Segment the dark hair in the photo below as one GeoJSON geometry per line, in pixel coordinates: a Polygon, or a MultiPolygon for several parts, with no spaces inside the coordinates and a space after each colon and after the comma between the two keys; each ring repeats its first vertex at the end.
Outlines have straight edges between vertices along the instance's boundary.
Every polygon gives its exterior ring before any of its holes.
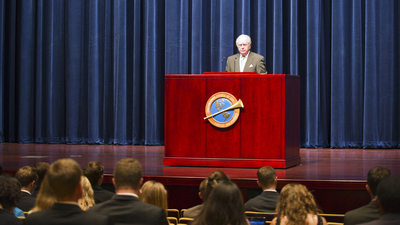
{"type": "Polygon", "coordinates": [[[198,225],[243,225],[247,224],[243,201],[241,193],[237,185],[229,181],[223,181],[218,184],[212,191],[209,196],[209,199],[205,202],[202,210],[198,216],[194,218],[193,224],[198,225]]]}
{"type": "Polygon", "coordinates": [[[1,175],[0,178],[0,203],[5,210],[9,211],[14,207],[16,203],[21,197],[21,191],[18,180],[12,180],[11,178],[1,175]]]}
{"type": "Polygon", "coordinates": [[[47,172],[46,176],[50,187],[53,191],[55,196],[59,199],[73,196],[74,193],[81,179],[81,169],[79,164],[75,160],[68,158],[64,159],[60,159],[51,164],[47,172]]]}
{"type": "Polygon", "coordinates": [[[385,214],[388,213],[400,213],[400,180],[398,177],[390,176],[385,178],[384,178],[379,184],[377,188],[377,194],[380,204],[383,209],[385,214]]]}
{"type": "Polygon", "coordinates": [[[104,172],[104,166],[98,161],[91,161],[84,167],[83,172],[83,173],[88,179],[92,185],[92,186],[97,184],[104,172]]]}
{"type": "Polygon", "coordinates": [[[229,177],[223,172],[219,170],[212,172],[207,179],[207,185],[203,193],[202,192],[203,201],[206,201],[208,197],[213,189],[215,187],[220,183],[224,181],[230,181],[229,177]]]}
{"type": "Polygon", "coordinates": [[[276,172],[275,171],[272,167],[266,166],[261,168],[257,171],[257,174],[258,180],[262,188],[268,188],[274,185],[276,176],[276,172]]]}
{"type": "Polygon", "coordinates": [[[367,177],[367,182],[370,190],[373,196],[376,196],[376,191],[379,183],[385,178],[391,175],[391,174],[390,170],[384,167],[380,166],[376,166],[369,171],[367,177]]]}
{"type": "Polygon", "coordinates": [[[31,182],[36,181],[38,177],[33,167],[27,166],[25,166],[21,168],[16,172],[15,178],[20,182],[22,188],[23,187],[27,187],[31,182]]]}
{"type": "Polygon", "coordinates": [[[114,169],[114,174],[115,187],[116,189],[123,188],[127,188],[138,189],[140,185],[140,181],[143,175],[142,176],[143,173],[141,165],[138,161],[132,158],[126,158],[121,160],[119,160],[114,169]]]}
{"type": "Polygon", "coordinates": [[[41,186],[41,184],[50,166],[49,163],[45,162],[38,162],[40,163],[36,163],[33,168],[36,172],[38,177],[37,182],[36,181],[37,186],[41,186]]]}

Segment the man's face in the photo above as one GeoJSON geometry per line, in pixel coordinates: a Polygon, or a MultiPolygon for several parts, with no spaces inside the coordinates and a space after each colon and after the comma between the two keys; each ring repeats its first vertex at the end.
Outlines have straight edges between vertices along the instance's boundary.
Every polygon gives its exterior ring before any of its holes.
{"type": "Polygon", "coordinates": [[[246,56],[251,48],[251,46],[248,42],[247,38],[240,38],[238,41],[237,46],[239,51],[242,56],[246,56]]]}

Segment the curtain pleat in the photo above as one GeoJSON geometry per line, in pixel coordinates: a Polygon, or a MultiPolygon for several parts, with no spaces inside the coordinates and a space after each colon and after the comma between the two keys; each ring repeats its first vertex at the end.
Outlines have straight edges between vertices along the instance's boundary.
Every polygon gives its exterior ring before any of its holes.
{"type": "Polygon", "coordinates": [[[0,1],[0,142],[89,144],[162,145],[164,141],[164,74],[195,74],[224,71],[227,57],[238,52],[234,42],[239,34],[249,34],[252,38],[252,50],[264,56],[268,72],[274,74],[300,74],[301,90],[300,147],[361,148],[400,148],[400,49],[399,0],[270,0],[219,0],[145,0],[57,0],[49,1],[39,0],[9,1],[0,1]]]}

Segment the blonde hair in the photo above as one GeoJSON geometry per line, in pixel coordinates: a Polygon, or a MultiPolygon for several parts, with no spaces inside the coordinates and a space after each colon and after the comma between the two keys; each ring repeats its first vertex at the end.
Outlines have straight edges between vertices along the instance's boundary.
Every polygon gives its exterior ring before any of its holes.
{"type": "Polygon", "coordinates": [[[167,192],[163,184],[159,182],[153,181],[148,181],[143,184],[143,185],[141,189],[142,193],[139,198],[141,201],[163,208],[166,212],[167,215],[168,204],[167,201],[167,192]]]}
{"type": "Polygon", "coordinates": [[[37,197],[36,198],[36,202],[34,207],[31,211],[31,212],[35,212],[43,210],[48,209],[54,205],[54,204],[57,200],[55,195],[53,191],[49,185],[47,175],[43,179],[40,190],[37,197]]]}
{"type": "Polygon", "coordinates": [[[94,192],[90,183],[90,182],[87,177],[83,176],[81,176],[82,195],[82,196],[78,201],[78,203],[80,207],[83,211],[86,211],[90,209],[95,203],[93,196],[94,196],[94,192]]]}
{"type": "Polygon", "coordinates": [[[288,225],[307,225],[307,222],[306,222],[308,214],[316,215],[322,211],[316,205],[313,195],[307,190],[307,189],[304,185],[293,183],[286,185],[282,188],[276,210],[277,216],[282,219],[286,216],[288,220],[288,225]]]}

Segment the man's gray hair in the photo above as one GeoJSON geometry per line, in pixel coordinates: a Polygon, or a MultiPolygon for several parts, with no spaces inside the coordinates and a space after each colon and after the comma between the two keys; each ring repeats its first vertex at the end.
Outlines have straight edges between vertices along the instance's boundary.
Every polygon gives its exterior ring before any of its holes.
{"type": "Polygon", "coordinates": [[[236,40],[236,47],[238,45],[238,41],[242,38],[245,38],[249,41],[247,41],[250,46],[251,44],[251,40],[250,36],[243,34],[241,34],[236,40]]]}

